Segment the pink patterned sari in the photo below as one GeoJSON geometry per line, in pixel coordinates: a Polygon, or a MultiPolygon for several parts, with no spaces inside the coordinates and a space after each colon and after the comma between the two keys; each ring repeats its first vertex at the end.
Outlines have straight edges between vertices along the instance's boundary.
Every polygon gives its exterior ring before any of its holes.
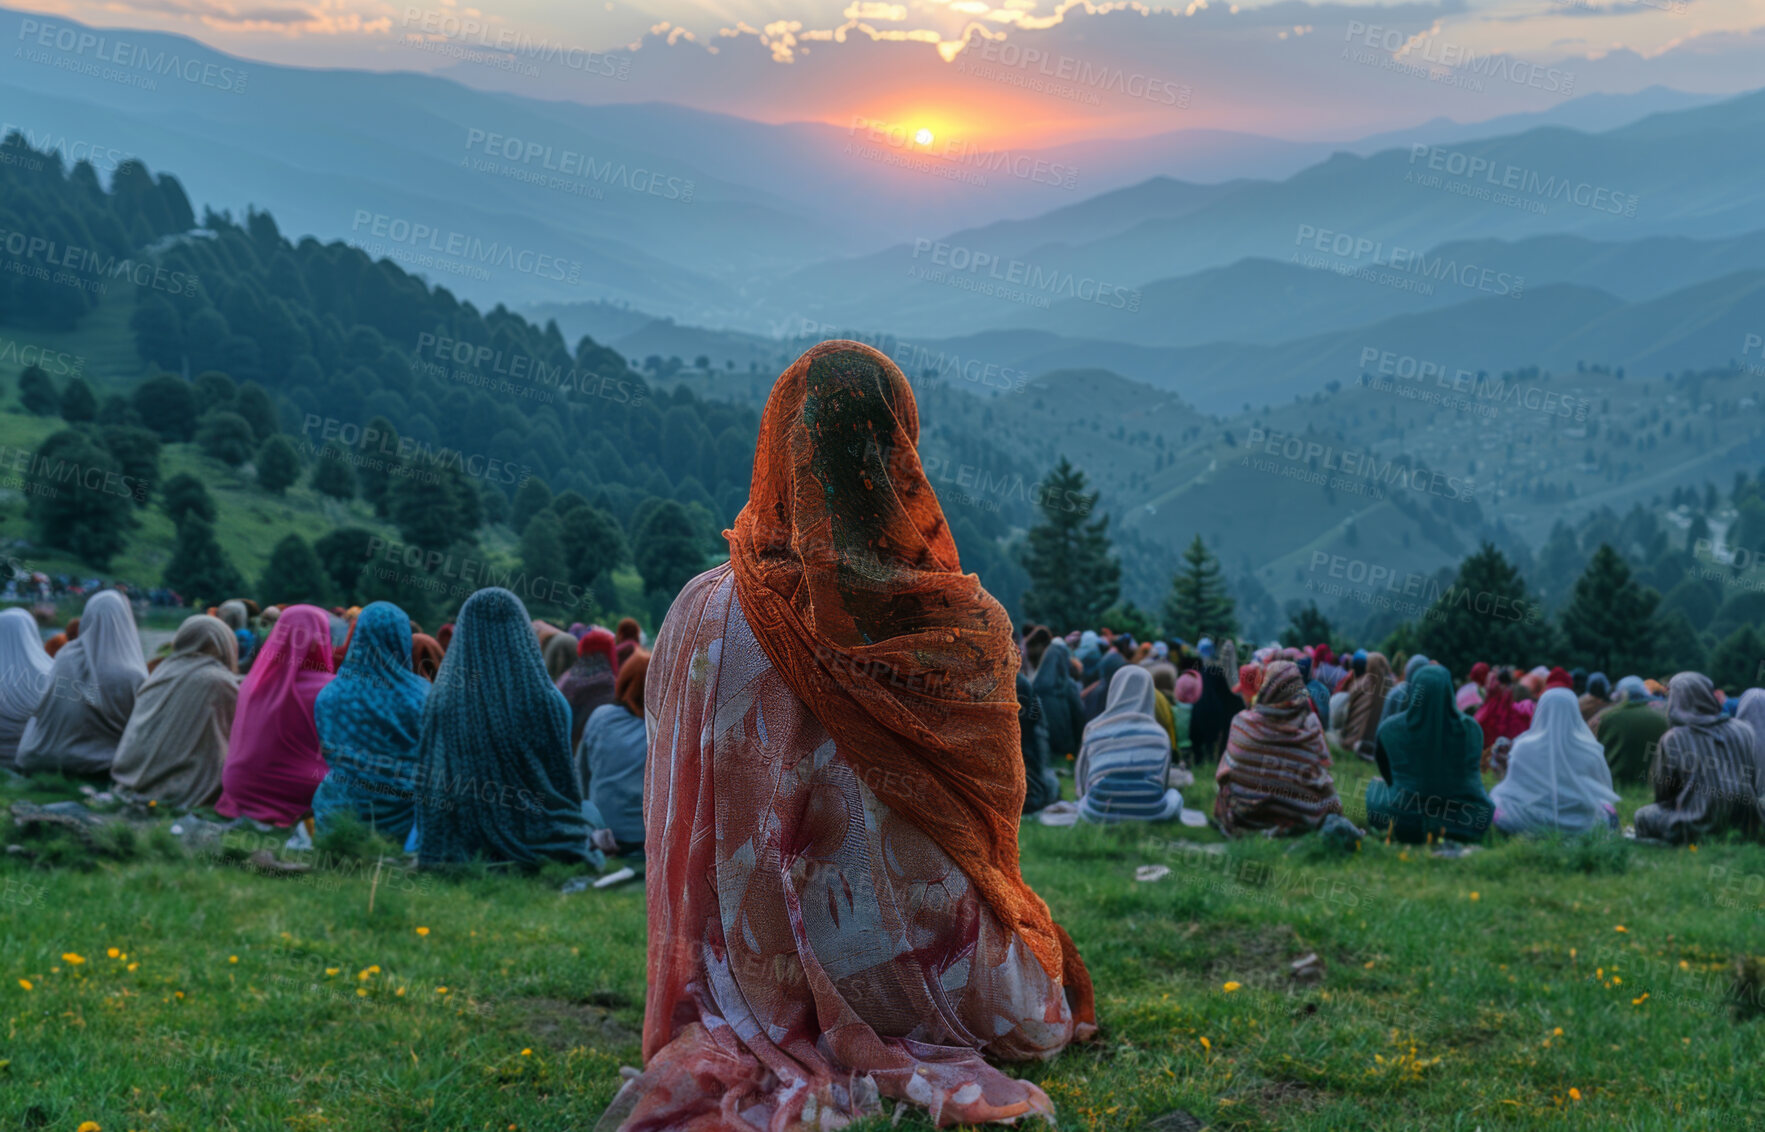
{"type": "Polygon", "coordinates": [[[1041,1060],[1093,1032],[1088,1001],[1050,977],[1016,932],[1007,933],[960,869],[928,836],[884,805],[769,661],[740,610],[731,569],[725,564],[689,583],[669,613],[653,653],[645,708],[651,743],[645,788],[649,946],[643,1073],[627,1082],[597,1127],[624,1132],[788,1132],[833,1129],[879,1111],[884,1096],[922,1106],[940,1126],[1053,1114],[1052,1102],[1037,1085],[1007,1077],[984,1060],[1041,1060]]]}

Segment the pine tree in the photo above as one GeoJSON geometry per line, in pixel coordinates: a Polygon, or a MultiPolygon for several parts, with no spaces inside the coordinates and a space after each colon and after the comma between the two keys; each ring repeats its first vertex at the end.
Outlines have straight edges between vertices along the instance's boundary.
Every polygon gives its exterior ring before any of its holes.
{"type": "Polygon", "coordinates": [[[27,512],[42,544],[68,551],[94,567],[102,569],[121,551],[134,524],[132,496],[120,489],[122,470],[116,459],[76,430],[63,430],[48,437],[33,456],[26,477],[27,512]]]}
{"type": "Polygon", "coordinates": [[[283,606],[300,603],[324,606],[328,600],[329,580],[315,551],[300,535],[291,533],[279,541],[272,550],[258,589],[260,601],[283,606]]]}
{"type": "Polygon", "coordinates": [[[1765,647],[1758,634],[1751,625],[1745,625],[1735,631],[1711,651],[1709,658],[1709,676],[1715,684],[1733,697],[1758,683],[1762,652],[1765,647]]]}
{"type": "Polygon", "coordinates": [[[1697,633],[1683,613],[1673,612],[1658,619],[1658,634],[1654,644],[1656,656],[1652,667],[1661,672],[1700,671],[1705,667],[1705,651],[1697,633]]]}
{"type": "Polygon", "coordinates": [[[565,581],[569,576],[565,558],[562,525],[556,515],[546,509],[531,517],[521,537],[519,551],[521,569],[529,580],[531,593],[550,593],[552,584],[565,581]]]}
{"type": "Polygon", "coordinates": [[[19,391],[21,404],[28,413],[39,416],[51,416],[60,412],[60,396],[51,377],[38,365],[33,364],[25,368],[19,379],[19,391]]]}
{"type": "Polygon", "coordinates": [[[197,428],[198,410],[193,389],[185,380],[173,374],[158,374],[137,386],[132,395],[133,406],[140,415],[148,428],[156,432],[164,442],[189,441],[197,428]]]}
{"type": "Polygon", "coordinates": [[[1563,659],[1594,672],[1640,671],[1656,662],[1654,612],[1660,600],[1658,593],[1640,586],[1632,577],[1628,563],[1608,544],[1601,542],[1578,581],[1559,619],[1567,652],[1563,659]]]}
{"type": "Polygon", "coordinates": [[[473,482],[452,462],[439,460],[425,466],[412,466],[393,480],[386,494],[387,507],[404,541],[425,550],[445,550],[458,543],[469,542],[482,522],[482,501],[473,482]]]}
{"type": "Polygon", "coordinates": [[[252,457],[255,443],[250,424],[237,414],[226,411],[214,411],[205,415],[196,433],[196,440],[204,454],[236,469],[252,457]]]}
{"type": "Polygon", "coordinates": [[[553,498],[551,490],[541,478],[533,476],[524,480],[517,489],[512,503],[510,525],[517,534],[524,532],[527,524],[534,516],[551,505],[553,498]]]}
{"type": "Polygon", "coordinates": [[[356,476],[342,449],[334,443],[328,442],[317,458],[309,479],[310,486],[321,494],[344,501],[354,498],[356,491],[356,476]]]}
{"type": "Polygon", "coordinates": [[[1025,616],[1061,632],[1095,627],[1120,595],[1121,564],[1110,553],[1107,515],[1088,521],[1100,493],[1086,493],[1086,476],[1063,457],[1037,487],[1037,501],[1043,519],[1028,531],[1021,559],[1031,583],[1021,599],[1025,616]]]}
{"type": "Polygon", "coordinates": [[[124,484],[138,508],[147,506],[159,481],[161,444],[157,436],[147,429],[131,425],[104,425],[98,431],[98,436],[103,445],[116,461],[127,480],[124,484]]]}
{"type": "Polygon", "coordinates": [[[364,571],[370,567],[371,552],[376,536],[361,528],[345,527],[334,530],[320,538],[314,545],[314,551],[340,599],[349,605],[359,604],[360,588],[364,571]]]}
{"type": "MultiPolygon", "coordinates": [[[[636,535],[635,563],[644,580],[646,593],[660,593],[672,596],[704,569],[704,549],[698,532],[684,508],[674,500],[667,500],[653,510],[636,535]]],[[[584,510],[579,508],[566,518],[566,524],[584,510]]]]}
{"type": "Polygon", "coordinates": [[[1480,659],[1491,663],[1531,665],[1549,655],[1552,634],[1537,600],[1528,593],[1526,584],[1515,565],[1492,544],[1485,542],[1478,551],[1464,560],[1453,582],[1438,596],[1422,618],[1417,641],[1423,654],[1455,673],[1464,673],[1480,659]]]}
{"type": "Polygon", "coordinates": [[[1289,623],[1282,631],[1279,640],[1284,647],[1301,647],[1331,641],[1332,625],[1319,609],[1315,601],[1308,601],[1304,608],[1295,608],[1291,613],[1289,623]]]}
{"type": "Polygon", "coordinates": [[[188,473],[179,473],[165,483],[161,498],[161,509],[175,525],[181,525],[189,514],[197,516],[212,524],[217,518],[216,508],[206,488],[200,480],[188,473]]]}
{"type": "Polygon", "coordinates": [[[216,540],[213,524],[191,513],[178,528],[176,545],[172,557],[163,571],[162,584],[182,597],[187,604],[199,606],[216,604],[244,591],[243,579],[216,540]]]}
{"type": "Polygon", "coordinates": [[[1165,602],[1165,622],[1172,632],[1192,643],[1204,636],[1230,637],[1238,631],[1235,604],[1226,587],[1218,560],[1207,548],[1201,536],[1197,533],[1183,555],[1183,566],[1175,575],[1165,602]]]}
{"type": "Polygon", "coordinates": [[[288,487],[297,482],[301,468],[298,454],[289,440],[279,434],[271,437],[260,446],[255,459],[256,480],[259,486],[273,495],[281,496],[288,487]]]}
{"type": "Polygon", "coordinates": [[[627,560],[629,553],[621,527],[612,516],[586,503],[572,509],[560,519],[563,554],[569,580],[577,586],[589,587],[600,574],[612,572],[627,560]]]}
{"type": "Polygon", "coordinates": [[[73,376],[61,392],[59,402],[61,418],[70,423],[90,422],[96,417],[98,410],[98,401],[89,384],[81,377],[73,376]]]}

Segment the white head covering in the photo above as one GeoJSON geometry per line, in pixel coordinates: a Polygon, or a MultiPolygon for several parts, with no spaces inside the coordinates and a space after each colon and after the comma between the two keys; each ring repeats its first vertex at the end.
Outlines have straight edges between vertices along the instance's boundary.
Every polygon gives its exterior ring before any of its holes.
{"type": "Polygon", "coordinates": [[[79,775],[106,774],[134,706],[135,692],[147,675],[140,639],[128,600],[117,590],[104,590],[92,598],[81,613],[80,635],[61,649],[54,659],[47,687],[19,743],[17,762],[19,769],[29,772],[43,770],[79,775]]]}
{"type": "Polygon", "coordinates": [[[1765,766],[1765,689],[1753,688],[1743,693],[1739,700],[1736,712],[1736,718],[1751,725],[1755,734],[1756,758],[1760,766],[1765,766]]]}
{"type": "Polygon", "coordinates": [[[41,700],[48,683],[52,660],[43,648],[41,636],[32,617],[23,609],[13,608],[0,613],[0,767],[10,768],[13,764],[21,735],[30,716],[41,700]]]}
{"type": "Polygon", "coordinates": [[[1573,835],[1608,825],[1607,806],[1618,802],[1602,747],[1581,718],[1578,699],[1571,689],[1555,687],[1539,698],[1530,728],[1515,740],[1509,755],[1507,777],[1490,791],[1496,805],[1498,826],[1510,833],[1559,831],[1573,835]]]}
{"type": "Polygon", "coordinates": [[[1105,710],[1084,729],[1088,738],[1093,729],[1130,722],[1141,722],[1134,717],[1144,716],[1156,723],[1155,687],[1149,670],[1135,666],[1128,666],[1119,670],[1110,682],[1105,710]]]}

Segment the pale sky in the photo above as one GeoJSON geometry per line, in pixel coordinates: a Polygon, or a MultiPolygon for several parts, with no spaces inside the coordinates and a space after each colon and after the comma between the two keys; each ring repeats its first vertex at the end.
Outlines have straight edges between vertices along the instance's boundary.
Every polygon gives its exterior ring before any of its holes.
{"type": "Polygon", "coordinates": [[[1765,0],[1462,0],[1386,5],[1356,3],[1154,4],[1035,0],[611,0],[506,0],[484,8],[438,0],[55,0],[26,7],[95,25],[173,31],[245,58],[303,66],[442,71],[470,85],[586,102],[669,101],[771,121],[909,120],[943,126],[986,143],[1132,136],[1196,127],[1235,129],[1287,137],[1348,138],[1438,115],[1468,121],[1548,107],[1567,97],[1661,85],[1709,93],[1739,92],[1765,83],[1765,0]],[[522,82],[492,67],[462,65],[442,53],[409,49],[418,40],[486,50],[513,43],[624,53],[617,80],[585,81],[582,70],[522,82]],[[1463,79],[1467,62],[1494,54],[1516,61],[1489,78],[1463,79]]]}

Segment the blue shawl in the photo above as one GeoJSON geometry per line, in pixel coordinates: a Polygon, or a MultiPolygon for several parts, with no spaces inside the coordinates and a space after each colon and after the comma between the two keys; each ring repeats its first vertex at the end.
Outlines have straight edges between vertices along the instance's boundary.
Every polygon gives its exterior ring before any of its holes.
{"type": "Polygon", "coordinates": [[[477,590],[462,606],[449,647],[424,710],[418,753],[418,854],[420,866],[466,862],[475,857],[533,865],[545,859],[590,860],[589,827],[582,813],[582,791],[570,749],[570,708],[548,675],[529,613],[515,595],[499,587],[477,590]]]}
{"type": "Polygon", "coordinates": [[[406,612],[387,602],[373,602],[359,613],[350,649],[336,677],[319,694],[314,705],[315,720],[328,772],[313,798],[314,820],[322,833],[337,815],[350,814],[393,839],[403,841],[414,821],[417,748],[429,684],[412,671],[412,627],[406,612]]]}

